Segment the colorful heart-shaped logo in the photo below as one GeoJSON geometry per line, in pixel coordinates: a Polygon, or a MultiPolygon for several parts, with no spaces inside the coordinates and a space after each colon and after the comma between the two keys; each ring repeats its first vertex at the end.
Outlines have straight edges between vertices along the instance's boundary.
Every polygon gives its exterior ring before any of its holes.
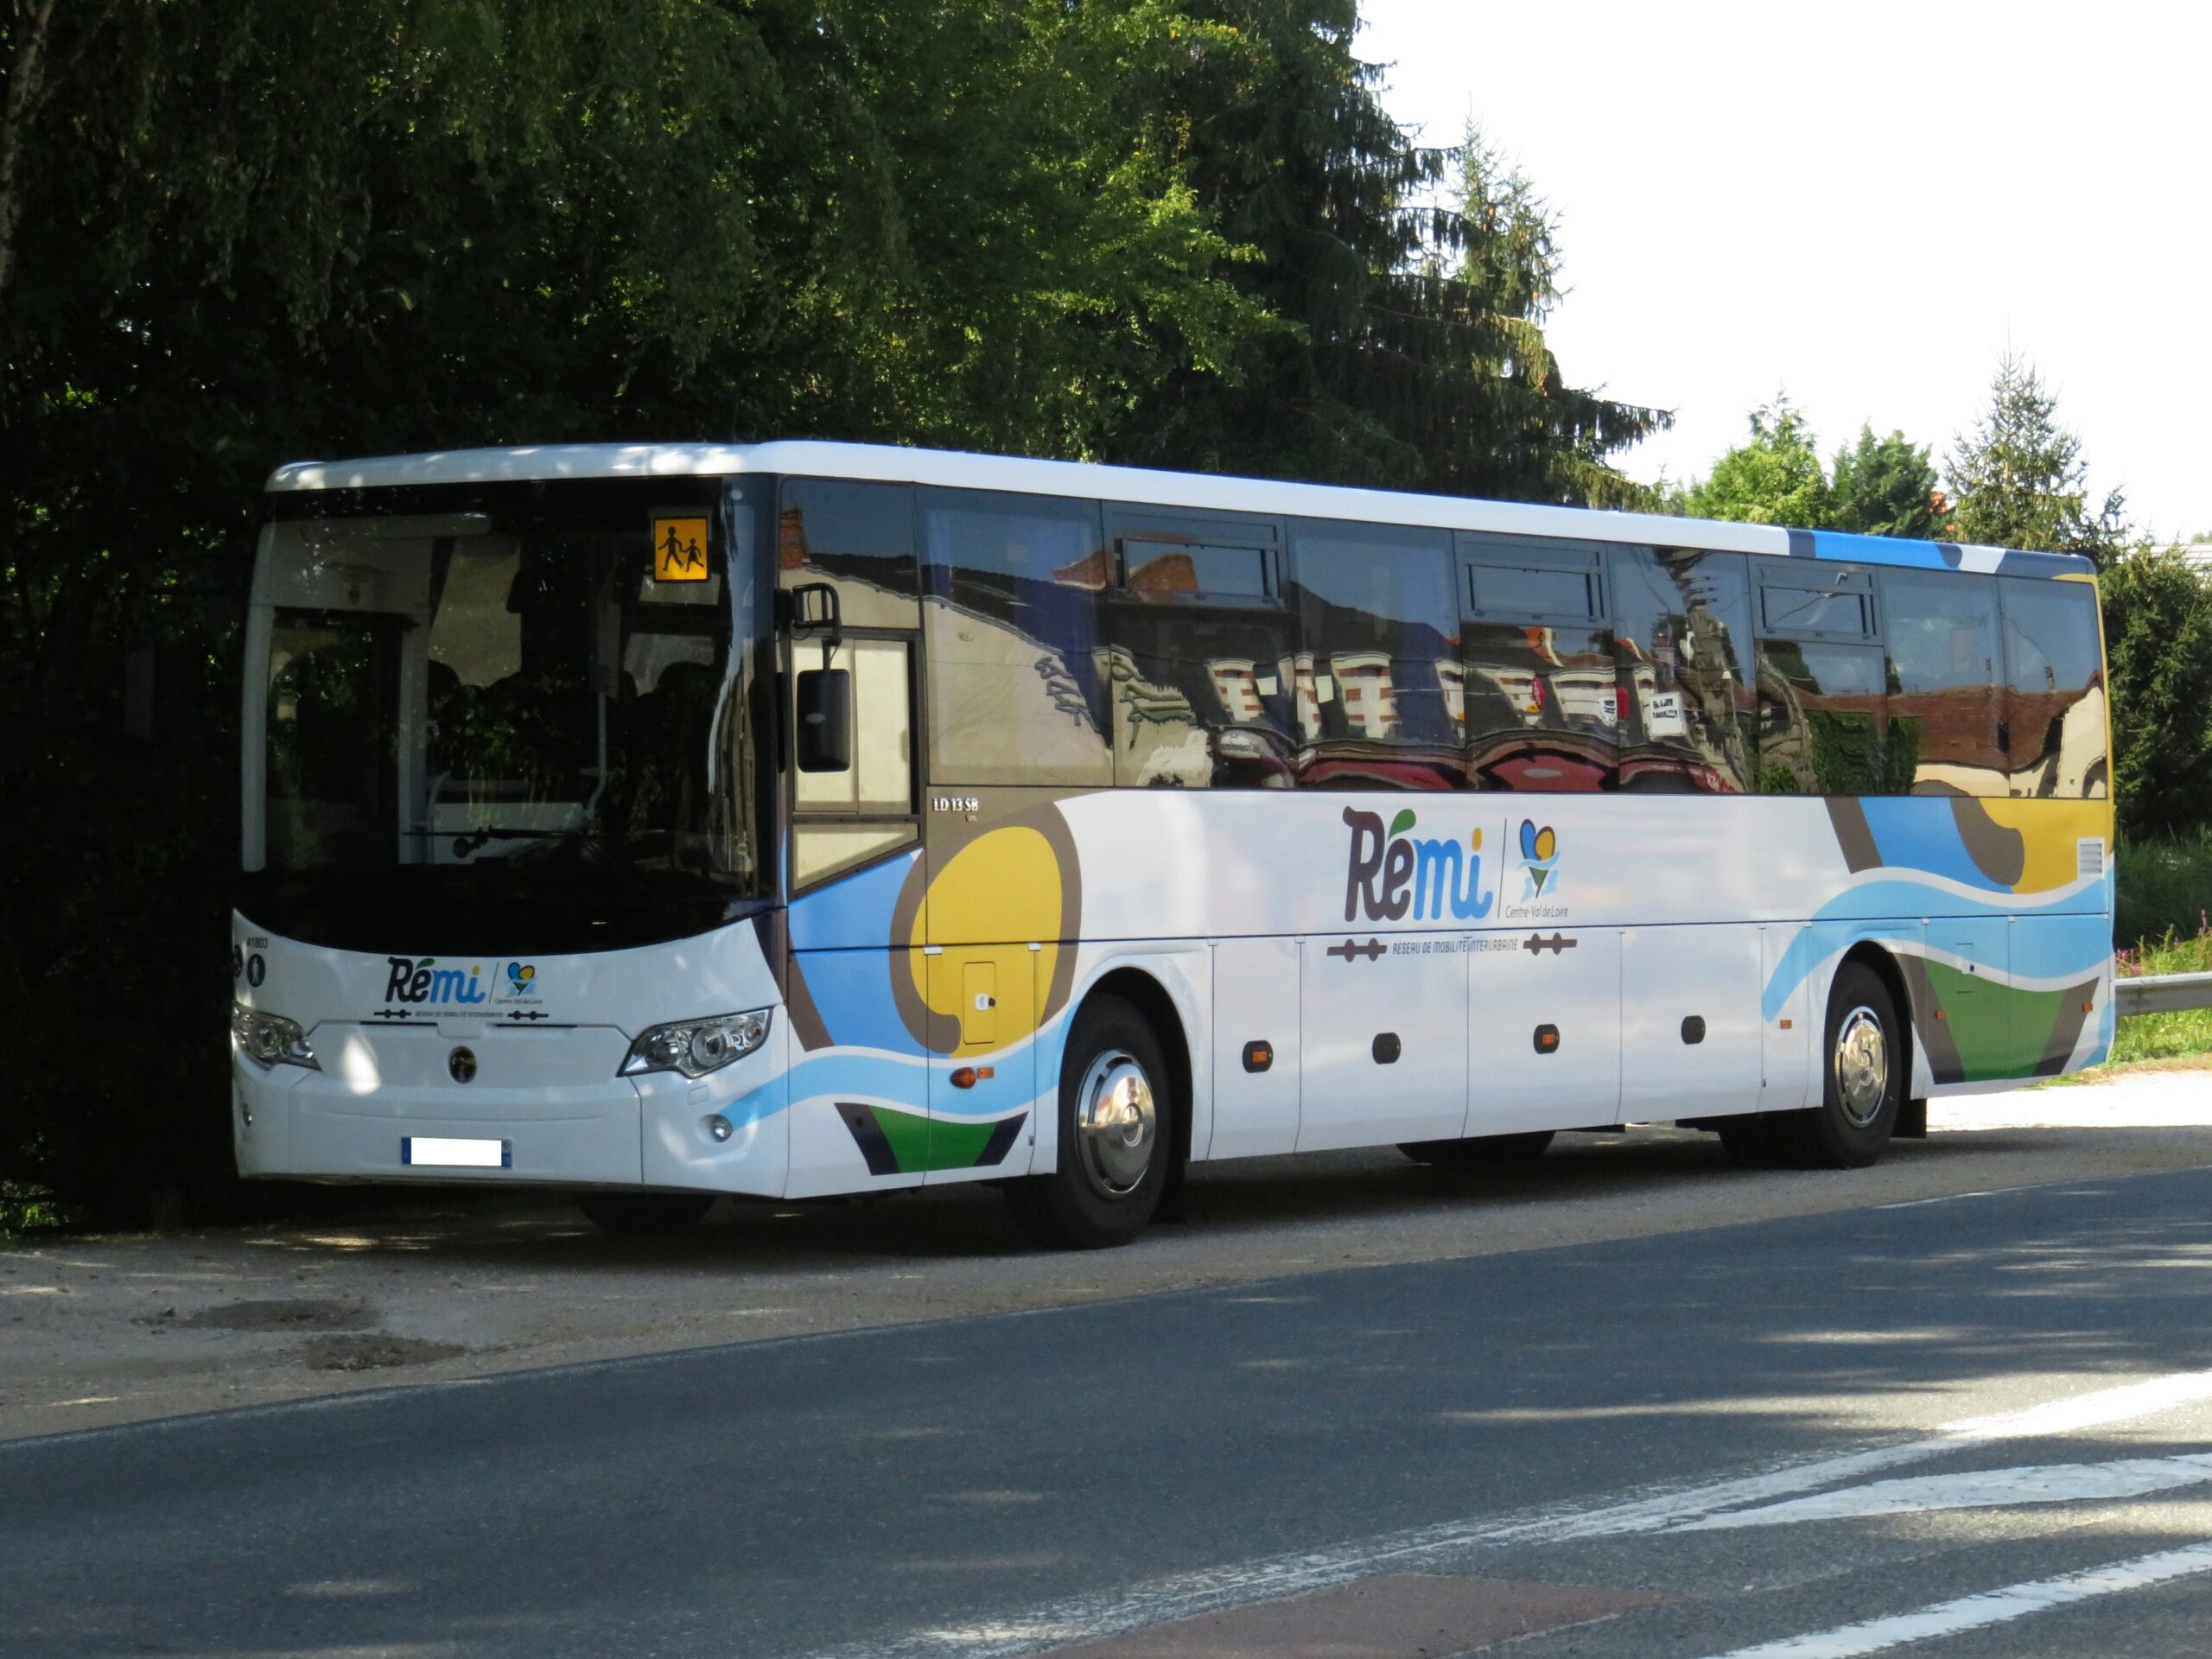
{"type": "Polygon", "coordinates": [[[1557,836],[1552,826],[1537,827],[1531,819],[1524,819],[1520,830],[1521,852],[1529,882],[1529,897],[1541,895],[1554,868],[1557,855],[1557,836]]]}

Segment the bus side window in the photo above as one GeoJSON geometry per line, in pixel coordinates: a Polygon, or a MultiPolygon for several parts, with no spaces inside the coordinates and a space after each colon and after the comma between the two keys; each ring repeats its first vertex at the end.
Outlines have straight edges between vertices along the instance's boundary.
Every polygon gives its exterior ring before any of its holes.
{"type": "Polygon", "coordinates": [[[1283,669],[1293,685],[1300,737],[1298,781],[1301,787],[1442,789],[1465,788],[1463,683],[1450,531],[1414,527],[1299,520],[1291,529],[1299,625],[1298,650],[1283,669]]]}
{"type": "Polygon", "coordinates": [[[1872,578],[1866,572],[1821,565],[1764,575],[1758,587],[1758,784],[1761,793],[1864,796],[1900,793],[1913,774],[1915,761],[1909,742],[1885,744],[1885,665],[1878,641],[1872,578]]]}
{"type": "Polygon", "coordinates": [[[785,589],[806,582],[829,582],[840,593],[841,620],[846,626],[911,629],[917,627],[918,582],[915,548],[915,490],[909,485],[793,478],[784,481],[778,527],[779,584],[785,589]]]}
{"type": "Polygon", "coordinates": [[[2006,671],[2005,721],[2009,730],[2009,793],[2024,797],[2102,799],[2110,792],[2106,748],[2106,700],[2095,591],[2087,582],[2000,577],[2006,671]]]}
{"type": "Polygon", "coordinates": [[[1547,792],[1589,791],[1613,787],[1617,779],[1620,710],[1599,543],[1460,532],[1459,540],[1465,708],[1468,770],[1478,788],[1547,792]]]}
{"type": "Polygon", "coordinates": [[[933,785],[1048,785],[1103,787],[1113,779],[1105,690],[1097,660],[1097,620],[1109,562],[1097,502],[931,486],[920,493],[920,521],[928,675],[929,760],[933,785]]]}
{"type": "Polygon", "coordinates": [[[1281,529],[1276,521],[1111,507],[1108,513],[1110,569],[1103,615],[1101,664],[1111,698],[1115,783],[1133,787],[1288,787],[1294,781],[1297,745],[1293,706],[1291,619],[1283,597],[1281,529]]]}
{"type": "Polygon", "coordinates": [[[1620,787],[1642,791],[1745,793],[1751,787],[1747,742],[1752,717],[1747,647],[1751,638],[1750,588],[1746,555],[1692,550],[1620,546],[1611,550],[1611,572],[1620,661],[1623,725],[1620,787]]]}
{"type": "Polygon", "coordinates": [[[1880,575],[1888,674],[1891,747],[1916,757],[1907,789],[1914,794],[1999,796],[2007,793],[1995,585],[1993,577],[1961,573],[1891,569],[1880,575]]]}

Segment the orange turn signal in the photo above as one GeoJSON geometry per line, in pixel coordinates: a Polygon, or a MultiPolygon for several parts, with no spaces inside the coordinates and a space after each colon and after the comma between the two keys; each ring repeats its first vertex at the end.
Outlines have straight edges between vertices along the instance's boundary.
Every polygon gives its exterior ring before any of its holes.
{"type": "Polygon", "coordinates": [[[978,1077],[976,1068],[964,1066],[957,1069],[950,1073],[949,1080],[952,1086],[963,1090],[972,1088],[978,1077]]]}

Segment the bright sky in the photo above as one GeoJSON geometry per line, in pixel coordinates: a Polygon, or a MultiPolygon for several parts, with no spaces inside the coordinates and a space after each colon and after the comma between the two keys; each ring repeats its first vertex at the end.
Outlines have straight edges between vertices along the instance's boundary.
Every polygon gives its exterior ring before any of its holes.
{"type": "Polygon", "coordinates": [[[2082,437],[2093,493],[2124,486],[2133,521],[2168,536],[2212,531],[2212,9],[2197,1],[1864,1],[1839,8],[1734,0],[1503,5],[1477,0],[1363,0],[1359,56],[1388,66],[1388,106],[1431,142],[1455,142],[1471,114],[1558,211],[1569,294],[1547,327],[1570,382],[1677,411],[1677,427],[1629,453],[1624,465],[1638,478],[1695,476],[1745,434],[1745,412],[1786,387],[1829,455],[1867,420],[1943,451],[1976,418],[2007,344],[2031,359],[2058,396],[2060,419],[2082,437]]]}

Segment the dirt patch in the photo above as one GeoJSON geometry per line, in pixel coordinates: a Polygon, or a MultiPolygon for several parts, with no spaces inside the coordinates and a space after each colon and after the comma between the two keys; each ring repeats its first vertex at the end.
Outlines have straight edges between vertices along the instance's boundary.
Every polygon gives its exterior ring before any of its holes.
{"type": "Polygon", "coordinates": [[[470,1351],[461,1344],[374,1332],[316,1338],[301,1346],[296,1356],[308,1369],[325,1371],[355,1372],[423,1363],[460,1357],[470,1351]]]}
{"type": "Polygon", "coordinates": [[[240,1332],[357,1331],[372,1323],[367,1303],[347,1300],[267,1300],[238,1301],[204,1310],[178,1322],[188,1327],[240,1332]]]}

